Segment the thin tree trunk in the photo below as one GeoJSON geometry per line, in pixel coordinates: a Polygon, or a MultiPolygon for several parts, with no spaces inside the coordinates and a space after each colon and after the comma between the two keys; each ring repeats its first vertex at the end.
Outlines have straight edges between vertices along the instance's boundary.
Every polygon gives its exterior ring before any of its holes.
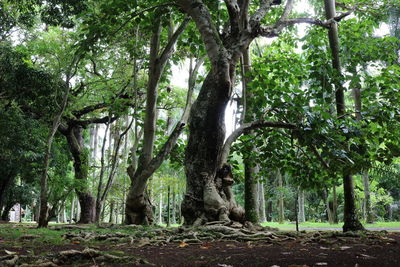
{"type": "Polygon", "coordinates": [[[266,211],[265,200],[264,187],[264,183],[262,182],[258,182],[258,188],[259,206],[259,218],[261,223],[266,222],[266,211]]]}
{"type": "Polygon", "coordinates": [[[176,194],[175,187],[172,192],[172,224],[176,224],[177,223],[176,216],[176,204],[177,206],[176,199],[176,194]]]}
{"type": "Polygon", "coordinates": [[[334,222],[333,212],[332,211],[330,206],[329,197],[329,191],[326,189],[324,189],[324,197],[326,209],[328,220],[329,224],[333,224],[334,222]]]}
{"type": "MultiPolygon", "coordinates": [[[[368,223],[372,223],[373,221],[371,210],[370,192],[369,185],[369,175],[368,170],[364,170],[361,175],[362,175],[362,179],[364,188],[364,195],[363,210],[364,220],[368,223]]],[[[362,106],[361,89],[358,87],[353,89],[353,94],[355,106],[356,119],[360,121],[362,120],[362,116],[361,114],[362,110],[362,106]]]]}
{"type": "Polygon", "coordinates": [[[338,217],[337,206],[338,206],[336,190],[336,186],[334,184],[333,189],[333,203],[332,208],[333,214],[334,224],[338,224],[339,220],[338,222],[338,217]]]}
{"type": "Polygon", "coordinates": [[[110,202],[110,210],[109,219],[109,223],[114,223],[114,215],[113,217],[114,213],[114,202],[112,199],[110,202]]]}
{"type": "MultiPolygon", "coordinates": [[[[73,223],[73,221],[75,217],[75,196],[73,196],[71,202],[70,218],[70,223],[73,223]]],[[[75,222],[77,221],[76,219],[75,222]]]]}
{"type": "Polygon", "coordinates": [[[301,224],[302,223],[306,221],[305,216],[305,195],[304,190],[300,189],[299,188],[298,199],[298,220],[301,224]]]}
{"type": "MultiPolygon", "coordinates": [[[[254,158],[251,156],[256,153],[256,148],[253,146],[251,149],[250,154],[244,158],[245,170],[245,214],[246,220],[255,223],[259,223],[259,208],[258,204],[259,196],[258,197],[257,175],[259,171],[259,166],[254,163],[254,158]]],[[[248,48],[243,52],[241,64],[242,70],[243,104],[243,117],[245,122],[250,122],[254,120],[254,113],[252,112],[254,107],[250,105],[252,103],[249,101],[254,95],[248,90],[247,85],[251,81],[251,77],[249,75],[251,72],[250,49],[248,48]]]]}
{"type": "Polygon", "coordinates": [[[285,223],[284,222],[284,202],[283,187],[283,178],[279,168],[276,173],[278,180],[279,193],[278,206],[278,222],[281,224],[285,223]]]}
{"type": "Polygon", "coordinates": [[[362,174],[362,178],[364,187],[364,218],[367,224],[368,223],[373,223],[373,218],[371,208],[370,192],[369,185],[369,176],[368,171],[364,171],[362,174]]]}
{"type": "Polygon", "coordinates": [[[167,202],[167,227],[170,227],[170,186],[168,186],[168,190],[167,193],[168,191],[167,202]]]}
{"type": "MultiPolygon", "coordinates": [[[[106,145],[108,132],[110,127],[110,123],[107,123],[103,138],[102,146],[101,151],[100,168],[100,172],[98,184],[96,202],[96,215],[95,219],[96,223],[99,223],[100,221],[101,216],[101,212],[103,204],[101,201],[101,196],[103,188],[103,182],[105,171],[105,147],[106,145]]],[[[108,142],[111,143],[111,140],[108,142]]]]}
{"type": "Polygon", "coordinates": [[[67,82],[66,90],[61,104],[61,108],[58,114],[54,118],[52,123],[47,140],[46,146],[46,150],[43,170],[40,181],[40,212],[38,224],[38,228],[43,228],[47,227],[48,223],[48,172],[50,161],[50,156],[54,137],[57,131],[60,124],[61,118],[67,105],[68,101],[69,94],[70,88],[69,84],[69,79],[68,77],[67,82]]]}
{"type": "Polygon", "coordinates": [[[159,224],[161,225],[163,223],[162,216],[162,211],[163,207],[162,198],[162,196],[163,198],[162,193],[160,193],[159,202],[159,224]]]}
{"type": "Polygon", "coordinates": [[[273,204],[271,200],[268,200],[267,203],[267,221],[272,222],[272,218],[273,208],[273,206],[272,208],[273,204]]]}
{"type": "Polygon", "coordinates": [[[183,118],[171,134],[167,142],[160,151],[156,158],[153,158],[153,153],[156,124],[156,106],[158,94],[158,85],[167,62],[173,53],[175,43],[186,27],[189,21],[187,18],[184,21],[170,37],[166,46],[161,52],[160,50],[161,26],[161,19],[157,18],[154,25],[150,48],[149,76],[147,88],[146,101],[146,110],[144,124],[144,136],[142,153],[139,159],[140,164],[137,170],[131,168],[127,171],[130,177],[131,183],[126,202],[125,215],[126,215],[125,222],[128,224],[150,224],[154,222],[151,202],[146,190],[146,184],[148,180],[154,172],[161,164],[165,157],[176,143],[176,141],[186,122],[184,118],[188,116],[189,110],[185,110],[183,118]]]}
{"type": "MultiPolygon", "coordinates": [[[[341,82],[341,67],[339,53],[340,49],[337,23],[333,20],[329,29],[329,40],[332,56],[332,62],[333,68],[337,71],[338,75],[334,78],[336,90],[336,109],[338,117],[342,117],[345,113],[345,108],[344,91],[343,86],[341,82]]],[[[344,170],[343,176],[344,196],[344,201],[344,220],[343,231],[348,231],[365,230],[359,220],[357,215],[356,210],[354,195],[354,183],[352,174],[348,170],[344,170]]],[[[336,16],[335,1],[333,0],[325,0],[325,6],[326,16],[327,20],[332,19],[336,16]]]]}

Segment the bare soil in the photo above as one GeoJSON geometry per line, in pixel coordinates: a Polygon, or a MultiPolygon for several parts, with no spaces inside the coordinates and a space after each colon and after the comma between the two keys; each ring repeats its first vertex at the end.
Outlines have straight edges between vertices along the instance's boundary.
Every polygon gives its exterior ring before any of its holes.
{"type": "MultiPolygon", "coordinates": [[[[76,234],[66,235],[64,244],[33,244],[32,239],[18,241],[1,239],[0,231],[0,266],[144,266],[217,266],[221,267],[238,266],[289,266],[293,267],[318,266],[340,266],[363,267],[376,266],[380,267],[387,266],[395,267],[400,266],[400,233],[374,232],[345,234],[337,232],[325,232],[321,231],[305,232],[298,234],[294,232],[273,232],[272,238],[267,238],[263,236],[258,241],[254,234],[249,234],[247,238],[252,237],[253,241],[243,241],[244,236],[239,234],[241,241],[236,241],[226,237],[217,239],[203,240],[196,242],[192,239],[186,239],[171,241],[166,233],[158,231],[160,234],[153,239],[141,238],[134,239],[118,232],[102,241],[78,242],[76,234]],[[19,259],[9,265],[6,261],[17,255],[19,259]]],[[[170,232],[172,236],[183,231],[170,232]]],[[[85,236],[85,232],[80,231],[79,236],[85,236]]],[[[258,236],[262,232],[258,231],[258,236]]]]}

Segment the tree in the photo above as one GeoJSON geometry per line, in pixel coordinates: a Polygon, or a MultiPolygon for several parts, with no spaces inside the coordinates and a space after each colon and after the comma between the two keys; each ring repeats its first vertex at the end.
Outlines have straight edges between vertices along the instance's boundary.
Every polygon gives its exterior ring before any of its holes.
{"type": "MultiPolygon", "coordinates": [[[[190,131],[185,162],[187,181],[187,192],[182,208],[186,224],[199,224],[212,220],[243,220],[243,214],[234,202],[230,191],[231,183],[229,177],[218,177],[217,173],[221,170],[226,163],[223,150],[225,136],[224,121],[224,111],[232,93],[232,88],[235,83],[235,73],[237,64],[243,52],[257,36],[271,37],[276,36],[287,26],[302,22],[328,27],[329,23],[311,19],[289,19],[293,2],[289,0],[277,20],[267,26],[263,25],[265,17],[273,12],[272,1],[260,1],[259,6],[249,1],[224,1],[229,18],[220,25],[226,25],[222,35],[213,19],[213,12],[217,11],[209,7],[202,0],[180,0],[179,5],[195,22],[200,35],[204,43],[211,66],[197,99],[193,106],[190,121],[190,131]],[[249,6],[254,11],[250,17],[249,6]],[[224,183],[218,183],[218,178],[222,178],[224,183]],[[248,23],[240,23],[244,20],[248,23]]],[[[264,124],[263,127],[285,127],[284,123],[279,124],[264,124]]],[[[244,127],[236,133],[236,137],[249,128],[244,127]]],[[[245,126],[252,128],[255,125],[250,123],[245,126]]]]}

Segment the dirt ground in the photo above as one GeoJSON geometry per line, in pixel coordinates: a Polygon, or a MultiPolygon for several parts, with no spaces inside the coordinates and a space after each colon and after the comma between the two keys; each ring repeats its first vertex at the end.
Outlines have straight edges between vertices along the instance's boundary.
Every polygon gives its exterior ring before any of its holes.
{"type": "MultiPolygon", "coordinates": [[[[361,267],[376,266],[380,267],[387,266],[395,267],[400,266],[400,233],[372,232],[365,234],[351,233],[347,235],[337,232],[326,232],[320,231],[304,232],[300,234],[284,232],[274,232],[272,237],[264,240],[245,241],[225,240],[226,238],[207,240],[194,243],[190,239],[170,241],[167,237],[164,239],[165,232],[158,231],[159,236],[155,236],[154,240],[167,240],[169,242],[149,242],[153,239],[143,238],[135,239],[119,232],[113,235],[102,236],[103,241],[95,242],[85,242],[77,241],[79,236],[90,236],[82,230],[73,234],[64,235],[65,242],[61,244],[52,244],[44,242],[40,244],[33,242],[31,238],[19,238],[19,241],[3,239],[0,231],[0,266],[144,266],[215,266],[219,267],[240,266],[290,266],[295,267],[304,266],[357,266],[361,267]]],[[[246,237],[256,237],[250,234],[246,237]]],[[[171,236],[177,234],[171,232],[171,236]]],[[[261,236],[259,231],[257,237],[261,236]]]]}

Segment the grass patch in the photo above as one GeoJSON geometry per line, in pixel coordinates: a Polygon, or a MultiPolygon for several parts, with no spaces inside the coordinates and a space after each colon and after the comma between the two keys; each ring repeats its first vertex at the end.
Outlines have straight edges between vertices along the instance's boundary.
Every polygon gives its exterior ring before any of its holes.
{"type": "MultiPolygon", "coordinates": [[[[299,224],[299,227],[304,228],[342,228],[343,224],[344,223],[334,224],[330,224],[326,222],[305,222],[299,224]]],[[[371,227],[384,228],[400,228],[400,222],[375,222],[377,223],[369,224],[362,224],[367,228],[371,227]]],[[[279,227],[289,228],[293,228],[293,230],[296,226],[295,223],[287,222],[282,223],[284,224],[280,224],[277,222],[265,222],[267,223],[262,223],[263,226],[267,226],[281,228],[279,227]]]]}

